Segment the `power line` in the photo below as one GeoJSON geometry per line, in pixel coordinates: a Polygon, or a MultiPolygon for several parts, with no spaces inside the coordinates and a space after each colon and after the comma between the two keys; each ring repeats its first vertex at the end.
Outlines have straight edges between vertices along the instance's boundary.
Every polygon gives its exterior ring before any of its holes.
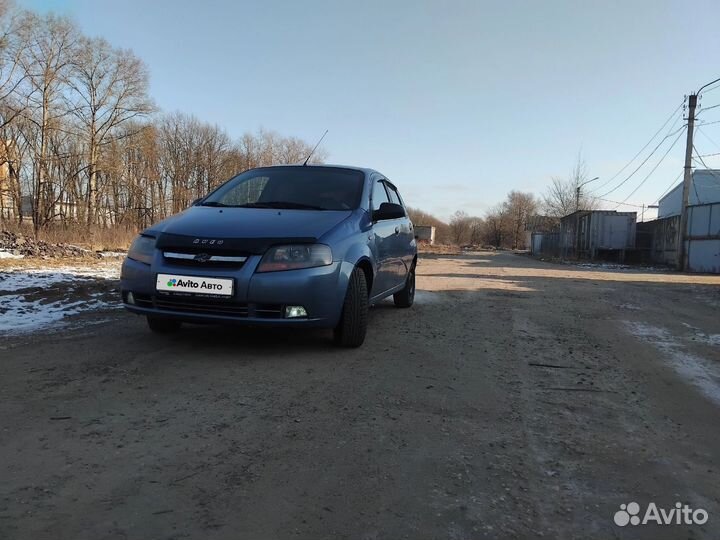
{"type": "Polygon", "coordinates": [[[720,107],[720,104],[718,104],[708,107],[702,107],[697,116],[696,117],[696,118],[705,111],[706,111],[720,107]]]}
{"type": "Polygon", "coordinates": [[[704,90],[703,89],[701,93],[704,94],[717,90],[719,87],[720,89],[720,83],[716,83],[714,86],[710,86],[710,88],[704,90]]]}
{"type": "Polygon", "coordinates": [[[644,165],[655,153],[662,144],[670,137],[680,132],[680,133],[685,129],[686,125],[683,125],[682,127],[674,132],[669,134],[664,137],[644,160],[638,166],[634,171],[615,187],[604,194],[600,195],[600,197],[604,197],[617,190],[629,180],[644,165]]]}
{"type": "Polygon", "coordinates": [[[627,163],[612,177],[607,181],[589,191],[589,193],[595,192],[608,185],[633,163],[638,156],[645,150],[672,119],[683,106],[684,104],[684,99],[651,138],[635,155],[631,160],[627,163]]]}
{"type": "Polygon", "coordinates": [[[623,200],[623,204],[639,190],[655,171],[664,160],[680,139],[683,133],[681,131],[674,141],[648,174],[632,192],[623,200]]]}
{"type": "Polygon", "coordinates": [[[711,125],[718,124],[720,123],[720,120],[716,120],[718,121],[704,122],[700,122],[696,124],[696,127],[701,126],[707,126],[711,125]]]}
{"type": "MultiPolygon", "coordinates": [[[[699,204],[700,202],[700,197],[698,192],[697,189],[696,183],[694,178],[692,178],[692,185],[696,198],[697,203],[699,204]]],[[[693,144],[692,148],[695,153],[705,168],[709,170],[709,168],[700,155],[696,148],[694,144],[693,144]]],[[[716,176],[714,175],[711,170],[712,177],[716,176]]]]}
{"type": "Polygon", "coordinates": [[[634,207],[639,208],[643,208],[648,206],[646,205],[641,205],[630,203],[625,203],[613,200],[606,199],[600,198],[595,198],[598,200],[605,202],[607,202],[621,206],[621,205],[634,207]]]}
{"type": "MultiPolygon", "coordinates": [[[[704,166],[706,171],[709,172],[712,177],[720,182],[720,178],[714,169],[710,168],[705,162],[703,158],[699,153],[693,143],[693,149],[695,152],[697,157],[702,165],[704,166]]],[[[699,202],[699,198],[694,181],[692,186],[695,187],[695,192],[699,202]]]]}
{"type": "Polygon", "coordinates": [[[700,129],[698,126],[697,131],[700,133],[711,143],[717,148],[720,149],[720,145],[719,145],[712,139],[707,134],[704,130],[700,129]]]}

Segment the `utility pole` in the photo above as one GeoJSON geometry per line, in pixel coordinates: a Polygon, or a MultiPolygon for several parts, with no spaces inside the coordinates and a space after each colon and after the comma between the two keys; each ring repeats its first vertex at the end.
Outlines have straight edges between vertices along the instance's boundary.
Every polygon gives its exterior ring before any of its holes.
{"type": "Polygon", "coordinates": [[[687,252],[689,247],[688,216],[689,197],[692,180],[692,158],[695,115],[698,95],[707,87],[720,82],[720,77],[699,88],[697,92],[690,94],[688,101],[688,110],[687,137],[685,158],[683,188],[681,210],[680,229],[678,233],[678,241],[679,239],[677,267],[679,271],[684,271],[688,269],[687,252]],[[688,246],[686,248],[686,241],[688,242],[688,246]]]}
{"type": "Polygon", "coordinates": [[[579,206],[580,202],[581,188],[585,185],[591,182],[595,181],[599,179],[599,177],[595,177],[587,181],[581,183],[577,185],[576,190],[576,211],[580,210],[579,206]]]}
{"type": "Polygon", "coordinates": [[[576,211],[580,210],[579,209],[579,203],[580,199],[581,187],[578,185],[576,189],[576,211]]]}
{"type": "Polygon", "coordinates": [[[689,197],[692,178],[692,159],[695,112],[697,104],[697,94],[690,94],[688,101],[688,114],[687,133],[684,172],[684,177],[682,195],[680,224],[678,236],[679,243],[678,248],[677,270],[685,271],[687,267],[686,260],[686,239],[688,238],[687,229],[689,197]]]}

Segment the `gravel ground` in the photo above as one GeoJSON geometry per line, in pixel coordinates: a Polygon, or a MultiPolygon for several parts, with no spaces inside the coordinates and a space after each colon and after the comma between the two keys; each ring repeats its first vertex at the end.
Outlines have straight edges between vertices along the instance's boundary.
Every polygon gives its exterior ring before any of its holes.
{"type": "Polygon", "coordinates": [[[506,252],[426,256],[420,261],[417,305],[401,312],[387,302],[372,308],[368,338],[362,349],[347,351],[333,348],[325,332],[286,332],[189,326],[173,338],[150,335],[141,318],[115,310],[88,312],[60,330],[5,337],[0,342],[3,375],[0,379],[0,538],[7,539],[319,539],[634,538],[715,538],[720,526],[720,277],[558,266],[506,252]],[[709,512],[705,525],[614,525],[613,514],[630,501],[671,509],[676,501],[709,512]]]}

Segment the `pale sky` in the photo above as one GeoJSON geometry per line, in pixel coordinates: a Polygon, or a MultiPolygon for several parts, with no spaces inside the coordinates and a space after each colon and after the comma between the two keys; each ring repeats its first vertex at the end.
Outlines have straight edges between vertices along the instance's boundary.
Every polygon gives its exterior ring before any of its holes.
{"type": "MultiPolygon", "coordinates": [[[[132,49],[149,65],[153,100],[165,111],[181,110],[223,127],[233,136],[263,128],[314,142],[327,128],[330,132],[323,143],[329,162],[377,168],[397,184],[408,203],[446,219],[458,208],[476,216],[503,199],[510,188],[541,194],[552,177],[568,175],[580,150],[586,160],[589,177],[601,176],[596,186],[610,179],[654,134],[687,93],[720,76],[719,1],[680,2],[644,1],[344,1],[176,1],[19,0],[20,6],[70,15],[88,35],[103,36],[115,45],[132,49]]],[[[682,171],[684,135],[645,184],[627,202],[652,204],[682,171]]],[[[672,136],[634,177],[606,198],[620,202],[634,190],[672,143],[672,136]]],[[[720,153],[720,123],[704,127],[696,139],[700,154],[720,153]]],[[[704,95],[703,107],[720,104],[720,89],[704,95]]],[[[703,114],[705,122],[720,120],[720,106],[703,114]]],[[[720,159],[705,158],[709,166],[720,166],[720,159]]],[[[596,194],[613,188],[624,175],[596,194]]]]}

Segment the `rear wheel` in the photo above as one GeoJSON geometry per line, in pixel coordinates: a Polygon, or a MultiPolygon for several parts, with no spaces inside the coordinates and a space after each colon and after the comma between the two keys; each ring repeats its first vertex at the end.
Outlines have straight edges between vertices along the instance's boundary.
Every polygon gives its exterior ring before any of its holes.
{"type": "Polygon", "coordinates": [[[364,272],[359,268],[354,268],[349,281],[340,321],[334,330],[334,339],[336,344],[343,347],[352,348],[359,347],[364,341],[366,335],[368,320],[368,310],[369,306],[367,284],[364,272]]]}
{"type": "Polygon", "coordinates": [[[151,331],[155,333],[165,334],[174,332],[180,329],[181,325],[180,321],[173,319],[151,316],[147,316],[147,323],[151,331]]]}
{"type": "Polygon", "coordinates": [[[415,265],[413,265],[410,270],[407,277],[405,288],[393,295],[393,298],[395,306],[401,308],[408,308],[413,305],[415,293],[415,265]]]}

